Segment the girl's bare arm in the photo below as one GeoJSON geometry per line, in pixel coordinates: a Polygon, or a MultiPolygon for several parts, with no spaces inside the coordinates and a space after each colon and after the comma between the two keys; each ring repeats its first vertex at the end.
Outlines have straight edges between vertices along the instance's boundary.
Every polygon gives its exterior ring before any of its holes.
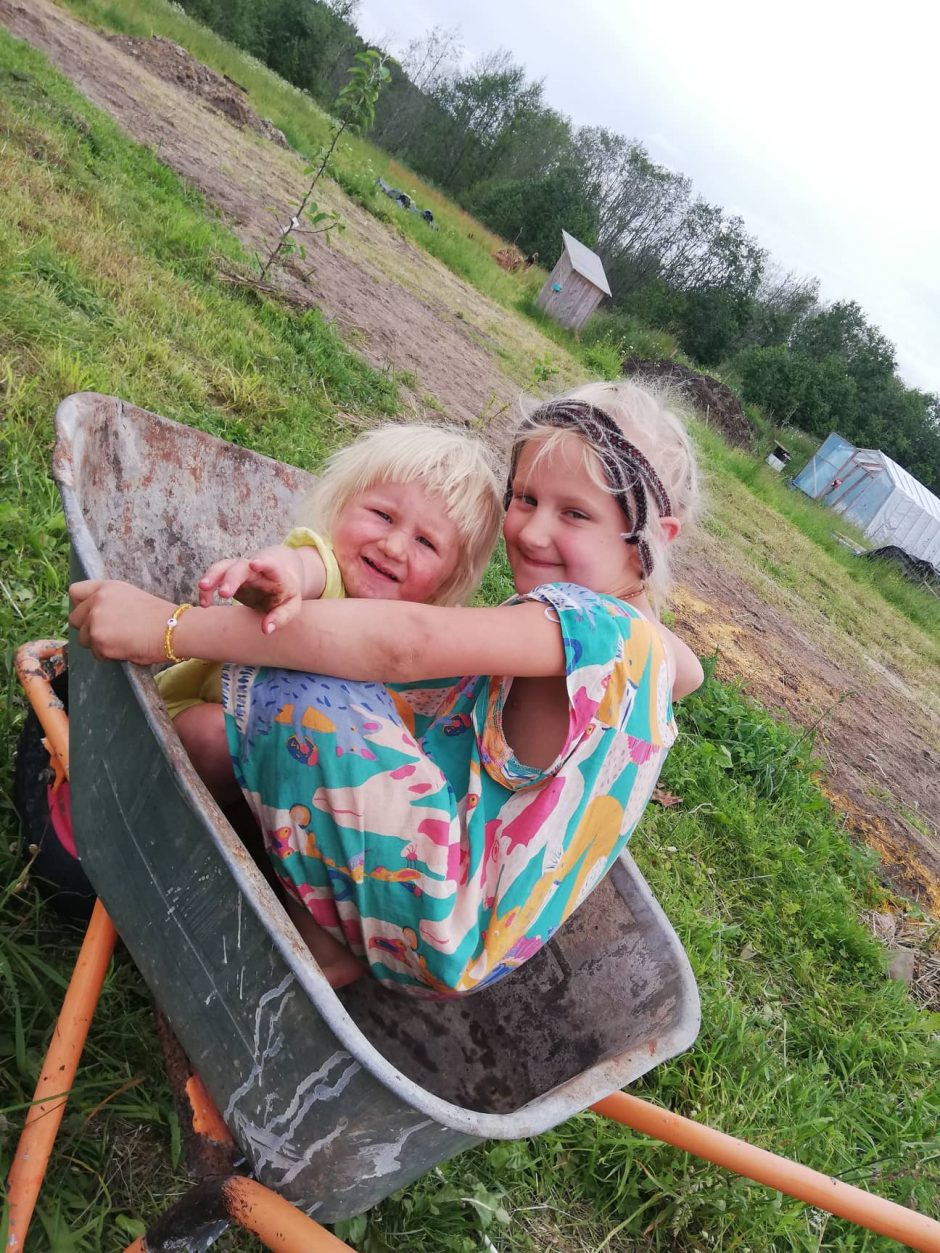
{"type": "MultiPolygon", "coordinates": [[[[535,602],[495,608],[456,608],[353,599],[305,602],[296,618],[269,637],[259,633],[257,613],[241,606],[189,609],[174,630],[172,644],[175,655],[289,668],[359,679],[399,682],[467,674],[506,674],[522,677],[564,674],[564,654],[559,626],[546,615],[546,607],[535,602]]],[[[86,581],[70,588],[74,608],[69,621],[79,632],[79,642],[103,659],[123,659],[148,664],[164,661],[164,635],[173,604],[123,583],[86,581]]]]}

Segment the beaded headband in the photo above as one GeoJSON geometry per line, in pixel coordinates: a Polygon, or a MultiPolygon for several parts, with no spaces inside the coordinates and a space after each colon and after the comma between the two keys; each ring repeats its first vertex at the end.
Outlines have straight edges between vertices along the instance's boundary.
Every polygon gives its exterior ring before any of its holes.
{"type": "Polygon", "coordinates": [[[660,517],[672,516],[671,501],[662,481],[645,455],[625,437],[617,423],[603,410],[583,401],[559,400],[540,406],[521,425],[513,450],[504,504],[507,509],[512,498],[512,485],[526,431],[544,425],[575,431],[590,445],[600,460],[612,492],[631,528],[623,537],[627,543],[636,546],[643,575],[648,578],[653,570],[652,554],[646,537],[649,512],[648,496],[652,498],[660,517]]]}

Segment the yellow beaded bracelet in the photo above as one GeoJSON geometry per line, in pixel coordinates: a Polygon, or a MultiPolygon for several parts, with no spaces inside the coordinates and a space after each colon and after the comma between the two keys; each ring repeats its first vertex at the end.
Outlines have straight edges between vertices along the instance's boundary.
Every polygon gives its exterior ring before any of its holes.
{"type": "Polygon", "coordinates": [[[172,640],[173,632],[177,626],[183,614],[193,606],[189,603],[181,603],[174,611],[171,617],[167,620],[164,638],[164,650],[167,661],[177,663],[184,660],[176,655],[172,646],[172,640]]]}

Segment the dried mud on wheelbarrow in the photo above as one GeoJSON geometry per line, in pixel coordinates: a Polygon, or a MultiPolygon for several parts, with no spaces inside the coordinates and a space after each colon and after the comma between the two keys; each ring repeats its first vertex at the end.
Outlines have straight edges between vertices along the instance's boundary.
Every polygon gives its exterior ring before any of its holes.
{"type": "MultiPolygon", "coordinates": [[[[681,569],[677,619],[681,631],[700,652],[720,651],[719,673],[742,676],[748,690],[774,710],[807,727],[825,715],[817,740],[829,772],[826,787],[848,826],[882,853],[885,874],[897,887],[940,915],[940,727],[898,675],[879,670],[863,658],[848,658],[827,625],[765,604],[752,580],[728,569],[712,537],[705,536],[681,569]]],[[[345,215],[350,228],[334,247],[313,245],[303,271],[293,266],[285,277],[294,298],[317,306],[372,365],[415,375],[411,401],[416,412],[461,421],[501,413],[492,428],[497,440],[506,432],[508,410],[520,389],[497,363],[495,349],[508,346],[517,357],[558,354],[558,348],[348,200],[330,183],[319,198],[345,215]]],[[[268,206],[295,204],[303,183],[301,158],[254,133],[238,84],[218,85],[199,64],[164,41],[117,41],[97,32],[47,0],[0,0],[0,22],[41,50],[93,102],[202,192],[246,245],[259,249],[272,242],[276,227],[268,206]],[[218,90],[223,102],[204,99],[218,90]]]]}

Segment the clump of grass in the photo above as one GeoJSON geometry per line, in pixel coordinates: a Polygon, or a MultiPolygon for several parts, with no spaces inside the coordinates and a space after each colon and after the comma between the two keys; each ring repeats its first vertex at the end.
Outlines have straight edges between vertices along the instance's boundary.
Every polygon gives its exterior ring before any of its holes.
{"type": "Polygon", "coordinates": [[[581,353],[582,359],[587,367],[598,377],[602,379],[610,379],[619,377],[621,370],[621,355],[614,346],[603,342],[598,342],[591,345],[584,346],[581,353]]]}
{"type": "Polygon", "coordinates": [[[672,333],[644,325],[634,316],[621,310],[601,310],[593,315],[583,329],[581,337],[585,345],[605,345],[614,351],[621,361],[626,357],[645,359],[675,359],[678,355],[678,344],[672,333]]]}

